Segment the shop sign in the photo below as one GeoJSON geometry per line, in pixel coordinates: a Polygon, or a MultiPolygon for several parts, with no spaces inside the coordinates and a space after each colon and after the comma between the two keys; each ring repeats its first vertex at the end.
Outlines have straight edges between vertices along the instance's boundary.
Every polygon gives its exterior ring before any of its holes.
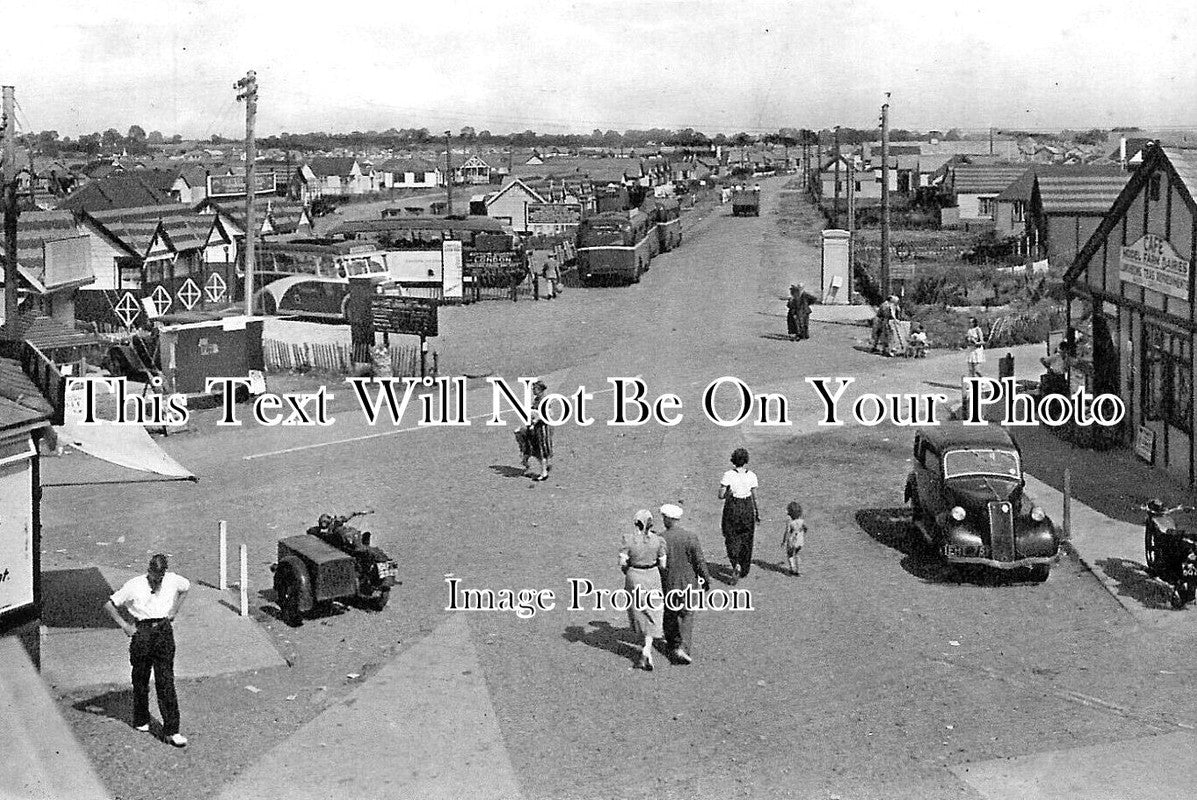
{"type": "Polygon", "coordinates": [[[434,337],[438,335],[438,302],[433,299],[393,296],[389,295],[373,295],[370,308],[373,327],[377,332],[416,335],[424,337],[434,337]]]}
{"type": "Polygon", "coordinates": [[[526,220],[528,224],[576,225],[580,223],[581,217],[581,204],[542,204],[530,203],[526,205],[527,216],[526,220]]]}
{"type": "Polygon", "coordinates": [[[1181,300],[1188,300],[1192,266],[1189,261],[1179,255],[1168,241],[1155,234],[1147,234],[1132,244],[1121,248],[1119,269],[1121,280],[1157,291],[1181,300]]]}
{"type": "Polygon", "coordinates": [[[1137,456],[1150,464],[1154,464],[1155,442],[1155,431],[1147,426],[1140,425],[1137,430],[1134,447],[1134,451],[1137,456]]]}

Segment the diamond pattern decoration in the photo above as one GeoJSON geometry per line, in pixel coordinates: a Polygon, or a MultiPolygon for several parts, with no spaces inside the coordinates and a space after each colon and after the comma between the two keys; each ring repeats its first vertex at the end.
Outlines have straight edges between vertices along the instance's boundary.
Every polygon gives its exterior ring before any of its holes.
{"type": "Polygon", "coordinates": [[[154,290],[150,295],[150,299],[157,311],[159,315],[165,314],[170,308],[173,303],[173,299],[168,291],[160,284],[154,290]]]}
{"type": "Polygon", "coordinates": [[[131,327],[134,321],[140,315],[141,311],[138,301],[131,292],[126,291],[114,307],[114,311],[126,328],[131,327]]]}
{"type": "Polygon", "coordinates": [[[225,300],[227,292],[227,285],[224,279],[219,273],[213,272],[208,279],[205,285],[205,292],[208,298],[209,302],[215,303],[220,302],[225,300]]]}
{"type": "Polygon", "coordinates": [[[202,294],[199,288],[191,278],[188,278],[179,289],[176,293],[176,298],[187,310],[191,310],[202,298],[202,294]]]}

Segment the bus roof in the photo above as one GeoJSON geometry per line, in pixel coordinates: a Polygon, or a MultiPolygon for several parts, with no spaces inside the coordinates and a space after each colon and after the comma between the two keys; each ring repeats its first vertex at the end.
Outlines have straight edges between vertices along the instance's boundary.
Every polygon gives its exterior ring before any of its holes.
{"type": "Polygon", "coordinates": [[[383,219],[348,221],[337,226],[329,233],[336,234],[348,234],[410,230],[467,231],[478,233],[504,233],[502,224],[497,220],[488,217],[474,216],[463,219],[449,219],[438,217],[389,217],[383,219]]]}
{"type": "Polygon", "coordinates": [[[309,240],[300,242],[258,242],[256,248],[259,253],[298,253],[329,256],[334,257],[349,255],[359,252],[370,252],[377,249],[374,245],[364,244],[360,242],[344,241],[316,241],[309,240]]]}

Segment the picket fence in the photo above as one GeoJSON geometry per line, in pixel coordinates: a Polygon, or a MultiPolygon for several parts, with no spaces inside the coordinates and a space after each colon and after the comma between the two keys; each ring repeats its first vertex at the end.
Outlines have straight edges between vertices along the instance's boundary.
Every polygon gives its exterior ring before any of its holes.
{"type": "MultiPolygon", "coordinates": [[[[343,343],[300,343],[263,339],[263,353],[266,370],[270,372],[287,371],[318,371],[350,375],[355,369],[355,364],[372,364],[372,355],[368,346],[353,347],[343,343]]],[[[391,345],[390,350],[392,374],[397,377],[420,375],[420,353],[418,345],[391,345]]],[[[429,353],[427,367],[430,372],[435,372],[436,353],[429,353]]]]}

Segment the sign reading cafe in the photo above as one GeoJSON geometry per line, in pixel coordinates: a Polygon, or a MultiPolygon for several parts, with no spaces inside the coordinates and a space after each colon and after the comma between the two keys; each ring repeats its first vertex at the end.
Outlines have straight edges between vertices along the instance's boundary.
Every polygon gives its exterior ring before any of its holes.
{"type": "Polygon", "coordinates": [[[1122,280],[1154,290],[1175,298],[1188,300],[1192,266],[1189,260],[1180,256],[1168,241],[1155,234],[1146,234],[1134,243],[1121,248],[1119,274],[1122,280]]]}

